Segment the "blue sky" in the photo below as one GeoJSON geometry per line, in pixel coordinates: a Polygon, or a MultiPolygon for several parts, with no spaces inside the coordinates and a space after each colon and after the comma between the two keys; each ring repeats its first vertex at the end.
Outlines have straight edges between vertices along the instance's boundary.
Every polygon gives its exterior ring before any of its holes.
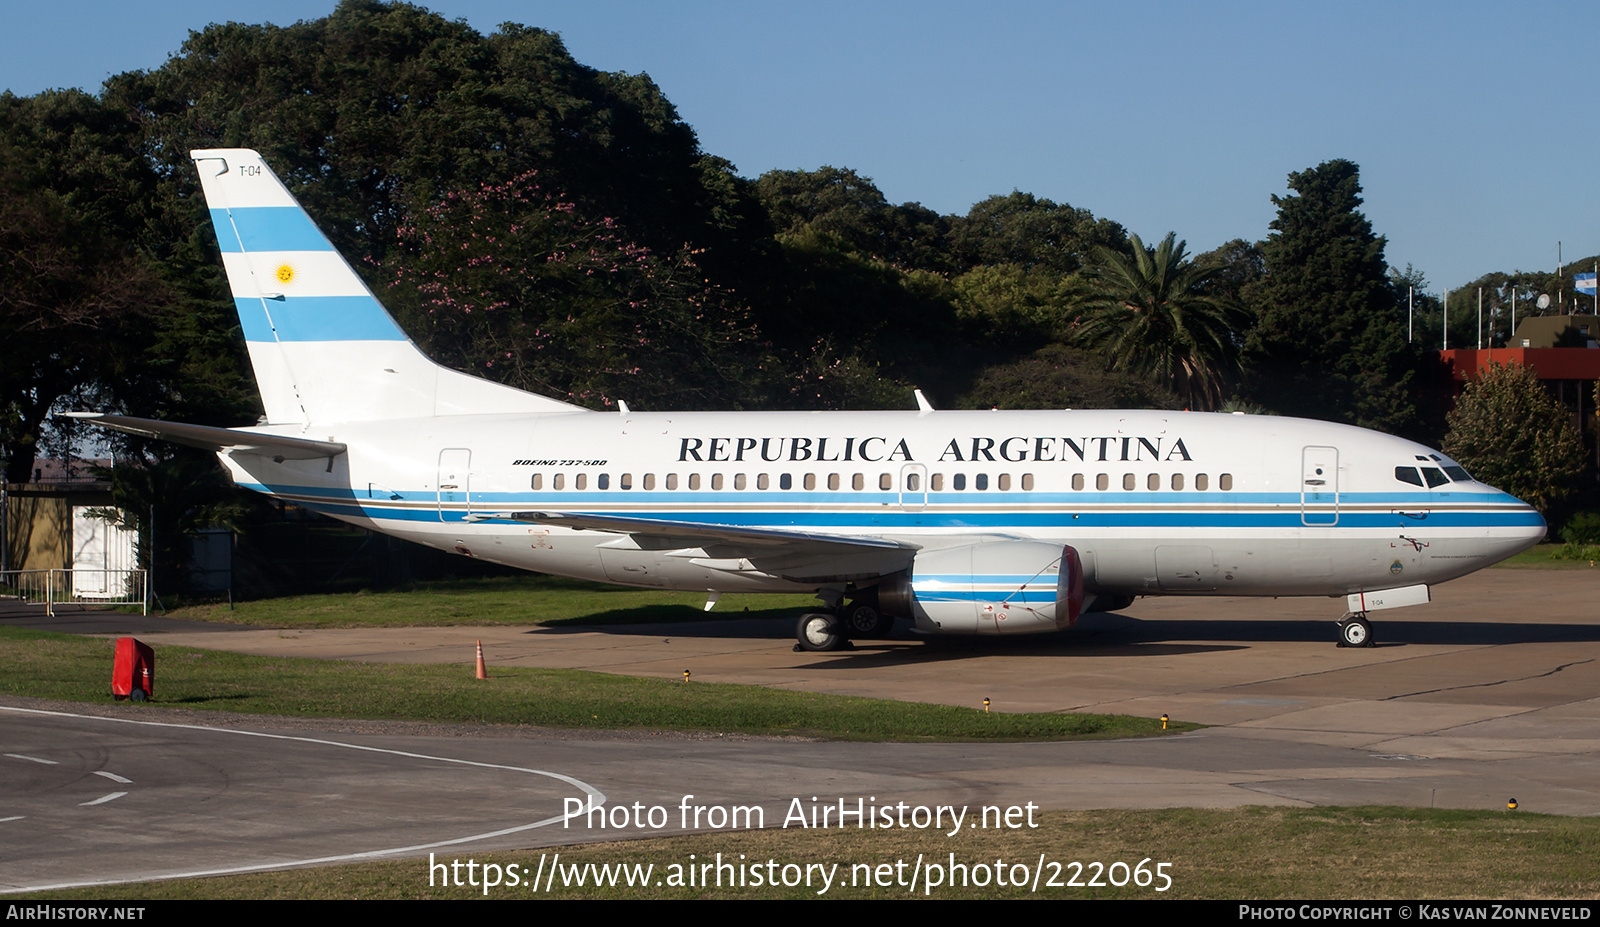
{"type": "MultiPolygon", "coordinates": [[[[1151,242],[1173,230],[1198,253],[1233,238],[1264,238],[1288,174],[1336,157],[1361,164],[1367,211],[1394,266],[1416,265],[1435,287],[1460,285],[1490,270],[1555,269],[1558,240],[1567,258],[1600,252],[1600,216],[1593,180],[1598,125],[1593,98],[1600,56],[1592,3],[1363,2],[943,3],[857,2],[513,2],[442,0],[424,6],[488,32],[507,20],[558,31],[576,60],[600,69],[650,73],[697,132],[704,150],[731,160],[746,177],[774,168],[850,167],[873,179],[889,198],[960,214],[985,196],[1023,190],[1111,217],[1151,242]]],[[[282,24],[327,14],[333,2],[115,4],[96,0],[58,5],[7,1],[0,36],[0,87],[23,95],[66,85],[95,90],[110,73],[159,66],[194,30],[219,17],[282,24]]]]}

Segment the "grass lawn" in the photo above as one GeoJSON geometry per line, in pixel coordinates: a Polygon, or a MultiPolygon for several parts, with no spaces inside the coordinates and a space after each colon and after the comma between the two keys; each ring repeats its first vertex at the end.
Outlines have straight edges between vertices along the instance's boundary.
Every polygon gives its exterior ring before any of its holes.
{"type": "Polygon", "coordinates": [[[1590,545],[1586,547],[1551,542],[1540,544],[1497,564],[1493,568],[1528,569],[1588,570],[1600,568],[1600,546],[1590,545]]]}
{"type": "MultiPolygon", "coordinates": [[[[687,683],[571,670],[499,667],[489,680],[476,680],[468,666],[402,665],[254,656],[157,644],[154,705],[273,715],[520,725],[570,728],[714,731],[856,740],[914,741],[1067,739],[1159,735],[1159,720],[1121,716],[1055,713],[986,713],[978,709],[829,695],[733,684],[687,683]]],[[[0,693],[79,702],[108,702],[113,649],[111,640],[0,628],[0,693]]],[[[1172,732],[1194,729],[1195,725],[1173,724],[1172,732]]]]}
{"type": "Polygon", "coordinates": [[[524,577],[421,583],[396,591],[310,595],[237,602],[231,610],[227,603],[188,606],[171,610],[168,617],[245,624],[276,628],[317,628],[522,625],[657,623],[740,617],[794,618],[816,600],[800,595],[724,595],[714,612],[704,613],[705,593],[628,588],[531,574],[524,577]]]}

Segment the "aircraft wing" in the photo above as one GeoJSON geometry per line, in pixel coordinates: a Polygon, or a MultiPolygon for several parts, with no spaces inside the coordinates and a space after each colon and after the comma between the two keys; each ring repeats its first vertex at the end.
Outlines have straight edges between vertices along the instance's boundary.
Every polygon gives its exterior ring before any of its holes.
{"type": "Polygon", "coordinates": [[[798,581],[836,581],[872,578],[905,569],[919,545],[879,537],[833,535],[778,528],[764,528],[597,514],[527,511],[520,512],[476,513],[467,517],[472,521],[509,520],[626,535],[599,547],[616,551],[650,551],[675,559],[686,559],[695,565],[730,573],[764,573],[798,581]]]}
{"type": "MultiPolygon", "coordinates": [[[[776,528],[762,528],[608,515],[529,511],[509,513],[480,513],[467,516],[472,521],[501,519],[542,523],[580,530],[591,530],[634,535],[643,539],[694,540],[696,546],[708,542],[741,546],[776,548],[799,544],[836,545],[842,548],[898,549],[912,551],[920,549],[920,545],[876,537],[830,535],[776,528]]],[[[664,549],[662,545],[652,544],[656,549],[664,549]]]]}
{"type": "Polygon", "coordinates": [[[227,428],[145,419],[127,416],[90,412],[71,412],[65,416],[117,431],[218,452],[234,451],[284,459],[313,459],[334,457],[345,452],[348,446],[343,443],[261,433],[227,428]]]}

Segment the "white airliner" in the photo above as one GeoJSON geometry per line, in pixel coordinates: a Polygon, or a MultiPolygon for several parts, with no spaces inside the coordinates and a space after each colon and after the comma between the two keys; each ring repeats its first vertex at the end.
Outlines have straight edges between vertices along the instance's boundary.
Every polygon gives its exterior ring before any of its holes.
{"type": "Polygon", "coordinates": [[[1368,611],[1428,602],[1429,587],[1493,564],[1538,542],[1546,531],[1539,513],[1424,445],[1353,427],[1291,418],[1160,411],[935,411],[918,395],[919,412],[749,413],[595,412],[440,367],[417,349],[254,150],[193,151],[266,412],[262,425],[227,429],[80,412],[100,425],[215,450],[238,484],[374,530],[461,554],[539,572],[636,586],[709,592],[708,610],[721,592],[807,592],[825,603],[797,623],[799,647],[825,651],[886,633],[899,616],[928,633],[1020,634],[1068,628],[1085,608],[1123,608],[1139,595],[1348,596],[1340,643],[1371,644],[1368,611]]]}

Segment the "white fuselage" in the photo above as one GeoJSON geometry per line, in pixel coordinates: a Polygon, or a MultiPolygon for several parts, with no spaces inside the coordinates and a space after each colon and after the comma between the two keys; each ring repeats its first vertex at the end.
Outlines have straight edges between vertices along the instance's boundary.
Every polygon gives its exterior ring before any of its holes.
{"type": "MultiPolygon", "coordinates": [[[[629,534],[526,523],[484,515],[522,511],[596,514],[898,540],[913,548],[934,549],[1003,538],[1041,540],[1078,549],[1086,590],[1095,594],[1338,595],[1444,582],[1508,557],[1543,538],[1545,523],[1532,507],[1471,479],[1434,480],[1451,461],[1414,442],[1348,426],[1279,417],[1147,411],[934,412],[464,414],[293,429],[295,435],[346,443],[349,452],[332,460],[273,460],[256,454],[222,454],[238,483],[384,533],[522,569],[629,585],[711,591],[816,591],[824,584],[704,550],[636,542],[629,534]]],[[[861,567],[859,578],[908,566],[910,551],[892,551],[861,567]]]]}

